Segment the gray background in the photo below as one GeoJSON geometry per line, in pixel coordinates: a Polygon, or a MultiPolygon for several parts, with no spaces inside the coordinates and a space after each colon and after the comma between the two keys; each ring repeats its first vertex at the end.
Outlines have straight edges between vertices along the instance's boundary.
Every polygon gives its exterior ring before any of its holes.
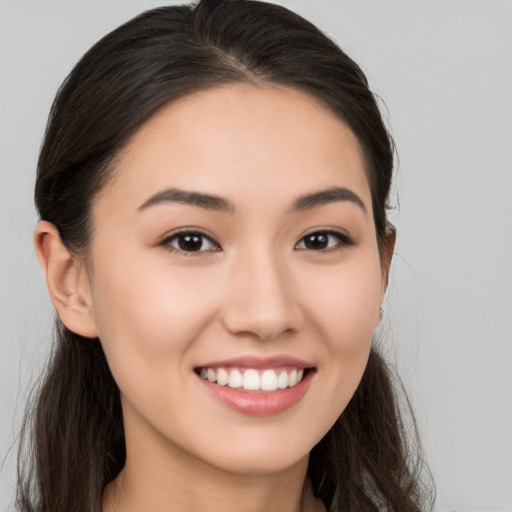
{"type": "MultiPolygon", "coordinates": [[[[510,0],[373,0],[281,0],[282,4],[310,19],[337,40],[367,73],[373,89],[384,99],[401,160],[395,189],[401,206],[391,214],[399,235],[386,307],[385,341],[397,360],[415,408],[432,472],[438,482],[437,510],[512,510],[512,168],[512,4],[510,0]]],[[[35,379],[49,346],[52,312],[32,247],[31,231],[37,219],[32,203],[35,164],[50,104],[57,88],[78,58],[101,36],[135,14],[163,2],[136,0],[112,1],[0,0],[0,412],[0,510],[12,510],[16,434],[30,382],[35,379]]]]}

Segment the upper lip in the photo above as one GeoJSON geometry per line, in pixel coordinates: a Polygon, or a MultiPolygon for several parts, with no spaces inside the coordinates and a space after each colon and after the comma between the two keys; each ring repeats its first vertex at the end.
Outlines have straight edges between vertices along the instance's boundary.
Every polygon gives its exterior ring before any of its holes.
{"type": "Polygon", "coordinates": [[[310,362],[293,357],[284,355],[277,355],[279,356],[268,357],[244,356],[209,362],[201,365],[196,366],[196,368],[209,368],[232,367],[259,368],[271,368],[283,366],[294,366],[300,369],[312,368],[313,366],[310,362]]]}

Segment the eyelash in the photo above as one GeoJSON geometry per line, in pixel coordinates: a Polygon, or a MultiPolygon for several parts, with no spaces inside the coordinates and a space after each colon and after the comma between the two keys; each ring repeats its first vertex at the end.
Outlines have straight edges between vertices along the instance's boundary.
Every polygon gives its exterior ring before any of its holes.
{"type": "Polygon", "coordinates": [[[165,238],[161,241],[159,245],[165,247],[171,251],[179,252],[186,255],[191,256],[204,252],[220,251],[221,249],[219,244],[213,238],[198,230],[183,230],[165,238]],[[196,237],[200,239],[200,250],[188,250],[173,246],[173,242],[177,242],[179,244],[180,237],[196,237]],[[202,249],[205,240],[208,240],[212,247],[206,250],[202,249]]]}
{"type": "MultiPolygon", "coordinates": [[[[205,252],[214,252],[222,250],[219,243],[211,237],[200,231],[196,230],[183,230],[165,238],[161,241],[159,245],[167,248],[171,251],[175,251],[190,256],[205,252]],[[188,237],[199,239],[199,249],[195,250],[188,250],[171,245],[176,241],[179,245],[180,237],[188,237]],[[206,249],[202,248],[205,242],[206,239],[212,247],[206,249]]],[[[310,250],[313,252],[325,253],[343,249],[343,248],[353,246],[355,243],[351,237],[343,233],[332,230],[317,230],[306,235],[301,238],[294,248],[298,250],[310,250]],[[329,245],[329,238],[336,238],[337,242],[329,247],[314,249],[306,245],[308,237],[312,241],[313,237],[326,237],[329,245]],[[303,247],[299,247],[302,243],[303,247]]]]}
{"type": "Polygon", "coordinates": [[[314,252],[326,253],[342,249],[348,247],[352,246],[356,243],[349,235],[333,230],[316,230],[302,237],[298,243],[296,244],[295,248],[301,250],[310,250],[314,252]],[[329,244],[329,238],[336,238],[337,242],[330,247],[325,248],[317,249],[308,248],[305,244],[306,239],[321,236],[326,237],[329,244]],[[301,243],[305,247],[298,247],[301,243]]]}

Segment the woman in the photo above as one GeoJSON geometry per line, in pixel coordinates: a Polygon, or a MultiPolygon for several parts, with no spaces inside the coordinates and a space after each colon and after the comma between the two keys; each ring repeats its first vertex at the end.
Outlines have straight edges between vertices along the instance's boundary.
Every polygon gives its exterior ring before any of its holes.
{"type": "Polygon", "coordinates": [[[385,215],[393,168],[393,147],[365,78],[358,66],[312,25],[282,7],[249,1],[203,1],[196,7],[166,7],[145,13],[104,37],[79,62],[56,96],[40,156],[35,197],[41,220],[35,229],[35,245],[58,316],[57,344],[33,414],[33,471],[20,471],[19,509],[48,511],[229,510],[332,511],[359,510],[417,511],[426,509],[417,467],[413,466],[386,365],[371,344],[379,320],[396,236],[385,215]]]}

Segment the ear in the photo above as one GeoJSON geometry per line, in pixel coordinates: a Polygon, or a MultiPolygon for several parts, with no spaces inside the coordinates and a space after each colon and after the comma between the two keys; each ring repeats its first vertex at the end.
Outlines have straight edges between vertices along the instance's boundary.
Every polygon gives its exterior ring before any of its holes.
{"type": "Polygon", "coordinates": [[[93,338],[97,337],[98,333],[92,312],[92,306],[91,293],[87,273],[84,264],[66,248],[55,225],[46,221],[39,221],[34,232],[34,242],[37,255],[45,277],[51,300],[62,322],[69,330],[84,337],[93,338]]]}
{"type": "Polygon", "coordinates": [[[395,246],[396,240],[396,228],[392,224],[388,223],[385,233],[385,244],[383,248],[381,256],[382,260],[381,264],[382,266],[382,294],[384,295],[388,285],[390,268],[395,246]]]}

